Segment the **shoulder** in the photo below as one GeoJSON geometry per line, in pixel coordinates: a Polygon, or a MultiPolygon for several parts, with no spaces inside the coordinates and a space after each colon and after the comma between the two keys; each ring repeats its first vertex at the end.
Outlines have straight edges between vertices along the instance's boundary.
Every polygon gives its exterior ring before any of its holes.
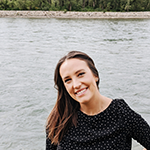
{"type": "Polygon", "coordinates": [[[130,115],[130,116],[136,113],[131,107],[130,109],[130,107],[124,99],[113,99],[112,104],[115,110],[119,113],[121,114],[119,115],[125,115],[126,116],[130,115]]]}
{"type": "Polygon", "coordinates": [[[116,99],[118,98],[112,100],[114,101],[111,102],[117,103],[121,105],[127,104],[124,99],[116,99]]]}
{"type": "Polygon", "coordinates": [[[124,99],[113,99],[111,104],[117,108],[123,109],[124,108],[129,108],[129,105],[126,103],[124,99]]]}
{"type": "Polygon", "coordinates": [[[123,99],[113,99],[112,102],[113,104],[121,109],[121,108],[125,108],[125,107],[129,108],[129,106],[125,100],[123,99]]]}
{"type": "Polygon", "coordinates": [[[125,120],[131,120],[131,122],[133,122],[142,117],[141,116],[141,115],[134,111],[127,103],[124,99],[114,99],[113,102],[115,106],[115,108],[118,113],[120,117],[125,118],[125,120]]]}

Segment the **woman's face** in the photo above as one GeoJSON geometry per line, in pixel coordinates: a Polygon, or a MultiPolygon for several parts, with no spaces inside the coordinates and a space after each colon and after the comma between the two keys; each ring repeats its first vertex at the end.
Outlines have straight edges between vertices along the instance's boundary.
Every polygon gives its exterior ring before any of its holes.
{"type": "Polygon", "coordinates": [[[96,96],[95,95],[95,94],[98,90],[98,88],[96,84],[96,81],[98,81],[98,77],[95,77],[88,66],[86,62],[82,60],[75,58],[71,58],[73,59],[69,59],[62,63],[61,67],[60,68],[60,74],[63,81],[65,87],[70,96],[81,104],[83,104],[87,103],[96,96]]]}

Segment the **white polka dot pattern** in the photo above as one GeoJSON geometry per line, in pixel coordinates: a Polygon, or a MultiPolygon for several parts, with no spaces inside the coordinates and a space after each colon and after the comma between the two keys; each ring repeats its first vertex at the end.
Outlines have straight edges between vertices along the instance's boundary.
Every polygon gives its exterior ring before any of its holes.
{"type": "Polygon", "coordinates": [[[89,116],[80,111],[78,111],[78,122],[77,127],[72,126],[68,131],[66,135],[65,134],[63,138],[59,145],[52,145],[49,139],[46,140],[46,150],[117,150],[131,150],[131,139],[133,138],[143,145],[148,150],[150,150],[150,127],[146,122],[140,115],[136,113],[126,104],[124,100],[120,99],[116,99],[111,102],[111,103],[107,109],[106,109],[102,112],[98,114],[93,116],[89,116]]]}

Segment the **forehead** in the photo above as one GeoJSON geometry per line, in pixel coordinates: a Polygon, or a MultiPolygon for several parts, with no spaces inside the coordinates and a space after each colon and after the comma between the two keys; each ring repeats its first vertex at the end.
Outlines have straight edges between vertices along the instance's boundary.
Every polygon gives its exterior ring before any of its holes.
{"type": "Polygon", "coordinates": [[[87,64],[84,60],[81,60],[76,58],[72,58],[72,59],[65,60],[65,63],[64,61],[60,67],[60,71],[59,69],[60,73],[60,75],[63,77],[68,75],[72,73],[74,73],[79,70],[84,69],[85,70],[89,70],[89,68],[87,64]]]}

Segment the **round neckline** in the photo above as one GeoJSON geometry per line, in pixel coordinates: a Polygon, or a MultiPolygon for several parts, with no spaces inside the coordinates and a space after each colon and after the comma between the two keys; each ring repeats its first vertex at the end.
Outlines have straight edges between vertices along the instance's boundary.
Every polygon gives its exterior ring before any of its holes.
{"type": "Polygon", "coordinates": [[[115,100],[116,99],[112,99],[112,100],[106,109],[105,109],[101,112],[98,113],[94,115],[87,115],[87,114],[83,112],[79,109],[79,112],[85,116],[90,117],[92,118],[100,115],[104,113],[108,110],[109,110],[109,109],[115,100]]]}

